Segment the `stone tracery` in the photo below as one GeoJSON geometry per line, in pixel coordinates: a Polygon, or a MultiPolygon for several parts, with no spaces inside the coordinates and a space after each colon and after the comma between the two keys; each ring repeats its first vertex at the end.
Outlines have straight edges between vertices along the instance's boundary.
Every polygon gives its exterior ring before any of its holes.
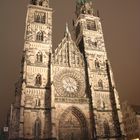
{"type": "Polygon", "coordinates": [[[86,120],[83,114],[78,108],[74,107],[70,107],[66,109],[63,113],[60,118],[59,125],[59,139],[62,140],[68,139],[69,140],[84,140],[88,138],[87,131],[87,125],[86,120]]]}

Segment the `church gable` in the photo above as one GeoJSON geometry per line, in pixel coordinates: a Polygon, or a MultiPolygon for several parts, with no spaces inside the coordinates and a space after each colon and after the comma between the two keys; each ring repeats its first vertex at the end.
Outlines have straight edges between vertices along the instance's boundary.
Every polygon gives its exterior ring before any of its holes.
{"type": "Polygon", "coordinates": [[[69,31],[67,26],[66,28],[65,35],[61,42],[56,49],[54,55],[54,65],[66,66],[71,67],[83,67],[84,63],[83,62],[83,57],[75,43],[71,38],[70,32],[69,31]]]}

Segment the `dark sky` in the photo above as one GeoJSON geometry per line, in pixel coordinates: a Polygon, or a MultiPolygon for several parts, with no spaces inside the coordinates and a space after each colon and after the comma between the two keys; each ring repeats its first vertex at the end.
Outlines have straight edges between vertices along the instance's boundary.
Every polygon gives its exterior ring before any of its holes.
{"type": "MultiPolygon", "coordinates": [[[[140,0],[94,0],[94,5],[95,9],[99,9],[101,18],[106,46],[108,56],[111,62],[117,87],[121,100],[121,101],[128,100],[132,104],[140,104],[139,99],[140,101],[140,47],[140,7],[140,0]]],[[[20,71],[20,65],[23,47],[24,47],[24,33],[26,13],[27,8],[28,0],[0,0],[0,127],[6,116],[7,111],[14,100],[14,84],[18,79],[20,71]]],[[[63,36],[65,27],[65,23],[68,21],[71,32],[73,29],[71,25],[72,23],[72,19],[76,16],[74,15],[75,7],[75,0],[50,0],[50,4],[54,11],[53,16],[53,44],[55,48],[59,42],[60,42],[63,36]]]]}

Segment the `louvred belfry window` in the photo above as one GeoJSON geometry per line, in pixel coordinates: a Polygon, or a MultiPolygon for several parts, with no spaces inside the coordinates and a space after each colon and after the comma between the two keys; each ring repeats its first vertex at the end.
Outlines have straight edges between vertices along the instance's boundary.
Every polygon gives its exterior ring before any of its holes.
{"type": "Polygon", "coordinates": [[[95,21],[87,20],[87,29],[90,30],[97,31],[96,25],[95,21]]]}
{"type": "Polygon", "coordinates": [[[34,20],[35,22],[45,24],[46,18],[46,14],[45,13],[36,11],[34,15],[34,20]]]}

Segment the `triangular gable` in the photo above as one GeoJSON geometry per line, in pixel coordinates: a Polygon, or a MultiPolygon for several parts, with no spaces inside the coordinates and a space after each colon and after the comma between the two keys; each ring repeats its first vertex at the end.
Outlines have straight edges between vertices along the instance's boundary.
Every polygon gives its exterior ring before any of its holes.
{"type": "Polygon", "coordinates": [[[83,66],[84,62],[83,64],[83,57],[75,43],[72,39],[69,31],[67,25],[66,28],[65,35],[61,42],[56,49],[54,55],[54,64],[64,66],[75,67],[79,67],[83,66]]]}

